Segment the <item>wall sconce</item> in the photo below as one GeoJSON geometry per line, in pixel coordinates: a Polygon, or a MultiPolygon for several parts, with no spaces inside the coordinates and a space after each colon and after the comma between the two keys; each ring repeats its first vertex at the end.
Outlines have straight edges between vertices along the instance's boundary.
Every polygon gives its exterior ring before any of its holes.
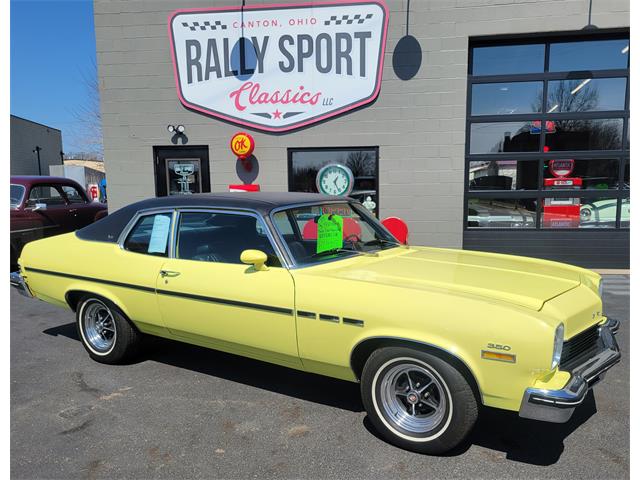
{"type": "Polygon", "coordinates": [[[172,125],[168,125],[166,130],[170,133],[173,133],[179,135],[184,134],[185,130],[185,129],[184,125],[178,125],[176,126],[172,125]]]}

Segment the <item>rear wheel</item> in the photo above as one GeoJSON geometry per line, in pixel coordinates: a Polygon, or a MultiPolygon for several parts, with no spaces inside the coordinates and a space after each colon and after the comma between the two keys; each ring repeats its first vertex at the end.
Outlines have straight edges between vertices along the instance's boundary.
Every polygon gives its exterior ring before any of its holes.
{"type": "Polygon", "coordinates": [[[469,384],[458,370],[442,359],[422,351],[408,348],[389,347],[376,350],[366,362],[361,379],[361,392],[364,406],[373,425],[387,441],[402,448],[422,453],[435,454],[443,453],[457,446],[469,433],[477,418],[477,402],[469,384]]]}
{"type": "Polygon", "coordinates": [[[141,335],[130,323],[124,315],[112,302],[94,295],[86,295],[79,300],[76,312],[76,325],[83,345],[91,357],[98,362],[110,364],[120,363],[130,358],[137,352],[141,339],[141,335]]]}

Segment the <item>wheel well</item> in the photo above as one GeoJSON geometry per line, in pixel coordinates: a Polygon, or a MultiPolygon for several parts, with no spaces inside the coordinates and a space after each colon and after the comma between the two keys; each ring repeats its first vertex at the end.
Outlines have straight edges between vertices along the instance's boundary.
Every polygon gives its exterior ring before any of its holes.
{"type": "Polygon", "coordinates": [[[376,350],[386,347],[402,347],[416,349],[434,355],[450,364],[460,372],[471,387],[478,402],[482,405],[482,398],[477,381],[474,375],[467,365],[462,360],[450,353],[438,347],[420,342],[406,339],[381,337],[367,339],[357,345],[352,352],[350,361],[353,372],[357,379],[360,380],[365,364],[370,355],[376,350]]]}
{"type": "Polygon", "coordinates": [[[90,291],[80,290],[70,290],[65,295],[65,299],[72,311],[76,312],[78,303],[83,296],[87,295],[91,295],[100,299],[112,305],[129,323],[137,331],[139,331],[138,327],[131,320],[124,312],[122,308],[111,300],[99,294],[90,291]]]}

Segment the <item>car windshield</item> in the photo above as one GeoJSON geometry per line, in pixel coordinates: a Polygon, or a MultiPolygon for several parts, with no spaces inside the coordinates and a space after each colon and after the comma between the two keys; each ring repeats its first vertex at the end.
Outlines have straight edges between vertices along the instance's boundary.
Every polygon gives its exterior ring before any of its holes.
{"type": "Polygon", "coordinates": [[[11,199],[10,208],[17,208],[22,201],[25,190],[25,187],[21,185],[11,184],[10,187],[10,195],[11,199]]]}
{"type": "Polygon", "coordinates": [[[307,206],[296,207],[276,212],[272,217],[275,225],[286,244],[291,255],[299,267],[359,255],[375,255],[378,251],[400,246],[399,242],[364,208],[356,204],[346,203],[330,203],[307,206]]]}

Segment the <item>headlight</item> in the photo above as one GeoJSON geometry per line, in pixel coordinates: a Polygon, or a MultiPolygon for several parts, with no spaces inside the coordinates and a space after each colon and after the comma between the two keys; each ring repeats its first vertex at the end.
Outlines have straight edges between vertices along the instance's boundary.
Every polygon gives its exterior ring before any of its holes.
{"type": "Polygon", "coordinates": [[[556,329],[555,333],[554,342],[552,361],[551,366],[551,370],[557,367],[560,361],[562,351],[564,335],[564,325],[561,323],[556,329]]]}

